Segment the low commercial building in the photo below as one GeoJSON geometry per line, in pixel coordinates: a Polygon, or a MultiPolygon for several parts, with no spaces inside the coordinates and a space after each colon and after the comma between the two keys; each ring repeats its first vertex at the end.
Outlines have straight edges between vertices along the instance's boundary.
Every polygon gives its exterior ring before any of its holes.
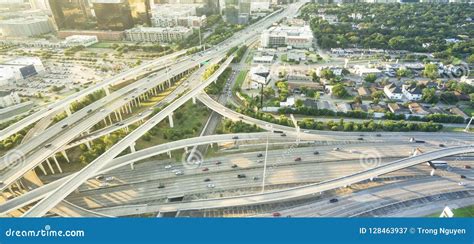
{"type": "Polygon", "coordinates": [[[125,33],[127,40],[135,42],[152,42],[169,43],[183,40],[188,37],[192,34],[192,30],[188,28],[182,27],[168,27],[164,28],[160,27],[140,27],[131,29],[125,31],[125,33]]]}
{"type": "Polygon", "coordinates": [[[264,31],[261,35],[261,45],[264,47],[277,47],[288,46],[294,48],[311,48],[313,43],[313,35],[309,26],[307,25],[302,27],[296,26],[278,26],[272,27],[264,31]]]}
{"type": "Polygon", "coordinates": [[[260,64],[272,64],[274,59],[274,56],[270,55],[265,55],[263,56],[254,56],[253,59],[253,63],[260,64]]]}
{"type": "Polygon", "coordinates": [[[0,85],[6,85],[14,81],[27,78],[35,75],[44,71],[44,67],[40,59],[36,57],[21,57],[0,63],[0,85]]]}
{"type": "Polygon", "coordinates": [[[251,68],[250,71],[251,89],[256,89],[260,88],[261,85],[267,85],[270,79],[270,75],[269,77],[270,72],[269,68],[266,67],[262,65],[258,65],[251,68]]]}
{"type": "Polygon", "coordinates": [[[370,74],[378,75],[382,73],[382,71],[378,69],[374,68],[367,67],[363,65],[354,65],[354,73],[362,77],[364,77],[370,74]]]}
{"type": "Polygon", "coordinates": [[[92,30],[65,30],[63,31],[59,31],[58,33],[58,37],[60,38],[64,38],[75,35],[80,35],[95,36],[97,37],[99,41],[120,41],[124,39],[124,32],[122,31],[104,31],[96,30],[98,31],[92,30]]]}
{"type": "Polygon", "coordinates": [[[410,110],[406,107],[398,103],[389,103],[387,106],[389,110],[393,113],[397,115],[405,115],[410,113],[410,110]]]}
{"type": "Polygon", "coordinates": [[[18,104],[22,101],[21,100],[18,94],[15,92],[8,93],[4,92],[0,92],[0,108],[5,108],[13,105],[18,104]]]}
{"type": "Polygon", "coordinates": [[[49,33],[54,31],[54,27],[50,19],[46,16],[33,16],[35,17],[20,18],[8,19],[4,20],[0,20],[0,36],[11,37],[27,37],[36,36],[49,33]]]}

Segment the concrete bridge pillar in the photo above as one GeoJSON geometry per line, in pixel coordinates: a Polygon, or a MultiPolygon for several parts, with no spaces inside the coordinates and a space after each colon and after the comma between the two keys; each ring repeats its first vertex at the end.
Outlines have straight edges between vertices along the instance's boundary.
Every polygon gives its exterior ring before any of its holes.
{"type": "Polygon", "coordinates": [[[105,85],[104,90],[106,94],[106,96],[109,96],[110,95],[110,91],[107,85],[106,87],[105,85]]]}
{"type": "Polygon", "coordinates": [[[168,116],[169,120],[169,124],[172,129],[174,127],[173,116],[172,118],[173,114],[174,113],[170,113],[168,116]]]}
{"type": "Polygon", "coordinates": [[[66,150],[62,151],[61,152],[61,153],[68,163],[70,163],[70,161],[67,155],[66,150]]]}
{"type": "Polygon", "coordinates": [[[170,159],[172,156],[171,151],[168,151],[167,153],[170,159]]]}
{"type": "Polygon", "coordinates": [[[91,145],[89,141],[86,141],[85,143],[88,149],[90,150],[91,149],[91,145]]]}
{"type": "Polygon", "coordinates": [[[132,153],[135,153],[136,151],[135,147],[136,143],[135,142],[130,145],[130,149],[132,153]]]}
{"type": "Polygon", "coordinates": [[[193,95],[192,100],[193,104],[196,104],[196,97],[194,96],[193,95]]]}
{"type": "Polygon", "coordinates": [[[52,166],[50,161],[48,160],[50,159],[46,159],[47,164],[49,168],[53,175],[54,173],[55,175],[55,172],[52,166]]]}
{"type": "Polygon", "coordinates": [[[39,167],[45,176],[46,174],[47,176],[47,173],[42,163],[41,164],[40,162],[39,167]]]}
{"type": "Polygon", "coordinates": [[[69,106],[67,106],[66,108],[65,106],[65,111],[68,117],[69,116],[72,114],[72,113],[69,106]]]}
{"type": "Polygon", "coordinates": [[[53,155],[53,160],[54,158],[55,163],[58,168],[60,172],[60,173],[64,173],[63,172],[55,155],[53,155]]]}

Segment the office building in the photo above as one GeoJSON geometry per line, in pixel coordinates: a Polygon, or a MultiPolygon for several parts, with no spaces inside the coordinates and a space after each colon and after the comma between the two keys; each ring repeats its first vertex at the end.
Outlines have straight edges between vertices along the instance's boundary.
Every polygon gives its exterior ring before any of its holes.
{"type": "Polygon", "coordinates": [[[0,36],[17,37],[28,37],[40,35],[52,32],[54,29],[53,25],[50,20],[47,16],[34,16],[36,17],[22,18],[16,18],[12,19],[0,20],[0,36]]]}
{"type": "Polygon", "coordinates": [[[130,6],[127,0],[92,0],[93,9],[97,20],[97,25],[99,29],[103,30],[107,30],[118,31],[133,28],[134,24],[131,12],[130,6]]]}
{"type": "Polygon", "coordinates": [[[261,43],[262,47],[281,47],[288,46],[294,48],[311,48],[313,43],[313,35],[308,25],[302,27],[294,26],[275,26],[268,29],[264,31],[261,35],[261,43]]]}
{"type": "Polygon", "coordinates": [[[51,10],[55,23],[59,30],[70,29],[94,29],[98,26],[92,14],[89,2],[86,0],[49,0],[49,3],[51,10]]]}

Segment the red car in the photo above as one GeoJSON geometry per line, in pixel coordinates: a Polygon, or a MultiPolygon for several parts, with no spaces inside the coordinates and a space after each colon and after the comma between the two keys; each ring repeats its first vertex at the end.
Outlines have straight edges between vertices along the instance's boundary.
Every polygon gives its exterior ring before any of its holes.
{"type": "Polygon", "coordinates": [[[209,168],[205,167],[207,168],[203,168],[202,171],[205,171],[203,172],[208,171],[209,171],[209,168]]]}
{"type": "Polygon", "coordinates": [[[271,215],[274,217],[279,217],[282,215],[278,212],[275,212],[271,215]]]}
{"type": "Polygon", "coordinates": [[[294,161],[301,161],[302,160],[301,157],[297,157],[297,159],[296,157],[294,161]]]}

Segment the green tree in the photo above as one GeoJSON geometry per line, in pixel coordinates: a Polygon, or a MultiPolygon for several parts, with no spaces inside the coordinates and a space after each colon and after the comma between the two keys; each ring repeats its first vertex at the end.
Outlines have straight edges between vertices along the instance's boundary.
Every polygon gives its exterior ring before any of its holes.
{"type": "Polygon", "coordinates": [[[438,102],[438,97],[436,95],[436,89],[434,88],[424,88],[422,91],[422,98],[424,102],[429,103],[434,103],[438,102]]]}
{"type": "Polygon", "coordinates": [[[333,95],[339,98],[342,98],[348,96],[348,93],[345,88],[343,84],[340,83],[333,86],[332,91],[333,95]]]}
{"type": "Polygon", "coordinates": [[[368,74],[364,79],[366,82],[373,83],[377,80],[377,76],[374,74],[368,74]]]}
{"type": "Polygon", "coordinates": [[[424,76],[433,80],[435,80],[438,76],[438,68],[436,64],[426,64],[424,68],[423,73],[424,76]]]}

